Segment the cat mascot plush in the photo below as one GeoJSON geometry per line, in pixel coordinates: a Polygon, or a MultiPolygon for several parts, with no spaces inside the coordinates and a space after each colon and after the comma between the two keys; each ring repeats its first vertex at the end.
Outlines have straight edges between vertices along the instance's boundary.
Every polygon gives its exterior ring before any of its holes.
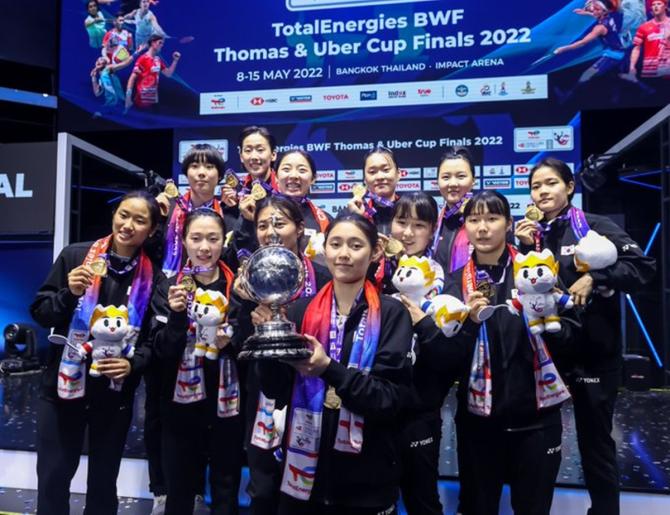
{"type": "Polygon", "coordinates": [[[232,325],[224,323],[229,307],[229,303],[225,296],[220,292],[198,288],[191,304],[189,314],[196,326],[196,341],[193,355],[197,357],[205,357],[215,361],[218,357],[219,350],[216,344],[217,327],[223,324],[223,329],[226,336],[232,337],[233,333],[232,325]]]}

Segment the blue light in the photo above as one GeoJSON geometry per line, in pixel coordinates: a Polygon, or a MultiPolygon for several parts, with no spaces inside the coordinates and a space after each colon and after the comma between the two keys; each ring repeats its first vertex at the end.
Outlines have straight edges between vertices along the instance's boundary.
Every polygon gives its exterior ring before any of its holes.
{"type": "Polygon", "coordinates": [[[41,107],[55,109],[57,108],[57,97],[46,94],[38,93],[10,88],[0,87],[0,100],[10,102],[19,103],[41,107]]]}
{"type": "Polygon", "coordinates": [[[661,223],[659,221],[655,226],[651,236],[646,247],[645,248],[644,253],[645,257],[649,253],[650,249],[656,238],[659,232],[661,227],[661,223]]]}
{"type": "Polygon", "coordinates": [[[630,295],[631,294],[624,294],[627,300],[642,332],[652,353],[655,360],[659,368],[663,368],[663,365],[648,332],[630,295]]]}
{"type": "Polygon", "coordinates": [[[651,184],[646,183],[639,181],[633,180],[627,177],[623,178],[620,178],[620,181],[644,187],[651,189],[658,190],[663,189],[659,186],[658,186],[651,184]]]}

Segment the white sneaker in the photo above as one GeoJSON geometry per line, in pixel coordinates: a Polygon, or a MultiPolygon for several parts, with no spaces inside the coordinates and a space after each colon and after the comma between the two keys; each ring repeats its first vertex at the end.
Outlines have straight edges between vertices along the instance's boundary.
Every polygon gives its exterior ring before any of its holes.
{"type": "Polygon", "coordinates": [[[158,496],[154,496],[153,506],[152,508],[151,515],[163,515],[165,511],[165,507],[167,495],[160,495],[158,496]]]}

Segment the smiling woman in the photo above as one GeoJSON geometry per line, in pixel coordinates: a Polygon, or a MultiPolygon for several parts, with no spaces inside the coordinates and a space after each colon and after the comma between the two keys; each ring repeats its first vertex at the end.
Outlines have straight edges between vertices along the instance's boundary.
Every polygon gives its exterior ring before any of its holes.
{"type": "Polygon", "coordinates": [[[134,393],[151,355],[150,323],[155,315],[167,315],[166,297],[152,294],[165,280],[160,270],[153,265],[141,247],[158,222],[159,208],[155,199],[145,191],[126,193],[113,214],[112,234],[95,242],[71,244],[61,252],[30,308],[33,318],[43,327],[54,327],[54,335],[67,336],[68,345],[50,345],[43,375],[37,420],[38,486],[38,505],[46,513],[68,513],[70,482],[77,468],[86,427],[89,435],[89,469],[86,504],[94,513],[117,513],[116,481],[127,432],[131,419],[134,393]],[[90,364],[89,352],[101,344],[98,339],[88,342],[89,328],[102,314],[102,318],[126,318],[130,336],[123,341],[134,348],[134,353],[123,351],[110,358],[97,360],[97,372],[88,380],[90,364]]]}

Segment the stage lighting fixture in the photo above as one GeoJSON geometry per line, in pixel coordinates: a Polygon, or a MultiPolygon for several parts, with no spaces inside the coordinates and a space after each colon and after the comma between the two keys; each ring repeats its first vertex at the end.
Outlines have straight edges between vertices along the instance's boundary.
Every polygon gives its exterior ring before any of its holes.
{"type": "Polygon", "coordinates": [[[13,373],[24,372],[39,368],[39,363],[36,346],[36,338],[34,330],[29,326],[17,323],[13,323],[6,326],[3,333],[4,337],[5,358],[0,363],[0,372],[9,374],[13,373]]]}
{"type": "Polygon", "coordinates": [[[585,189],[592,192],[603,186],[607,179],[605,173],[599,169],[599,164],[604,156],[598,156],[591,154],[583,164],[579,177],[580,180],[585,189]]]}

